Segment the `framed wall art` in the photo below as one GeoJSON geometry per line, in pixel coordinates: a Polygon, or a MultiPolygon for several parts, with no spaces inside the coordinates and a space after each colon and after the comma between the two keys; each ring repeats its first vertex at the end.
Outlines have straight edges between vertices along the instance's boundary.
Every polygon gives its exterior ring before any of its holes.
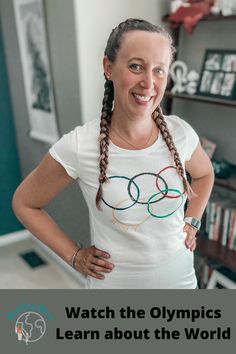
{"type": "Polygon", "coordinates": [[[236,50],[226,50],[208,49],[205,54],[203,63],[199,82],[197,90],[197,94],[200,95],[209,96],[224,99],[232,100],[236,99],[236,50]]]}
{"type": "Polygon", "coordinates": [[[13,0],[19,46],[23,77],[24,89],[30,125],[29,136],[40,141],[51,144],[58,140],[59,136],[56,118],[55,102],[54,98],[52,82],[46,36],[43,0],[13,0]]]}

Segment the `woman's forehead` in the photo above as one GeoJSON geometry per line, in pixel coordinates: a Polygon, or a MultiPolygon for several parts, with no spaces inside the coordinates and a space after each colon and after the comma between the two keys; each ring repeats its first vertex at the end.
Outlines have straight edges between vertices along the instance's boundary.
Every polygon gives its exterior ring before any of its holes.
{"type": "Polygon", "coordinates": [[[127,32],[122,35],[121,44],[121,46],[128,45],[135,43],[137,44],[135,45],[142,45],[145,43],[165,43],[169,45],[170,45],[169,40],[168,38],[161,33],[156,32],[152,32],[140,30],[132,30],[127,32]]]}
{"type": "Polygon", "coordinates": [[[139,57],[143,58],[150,55],[153,56],[159,56],[162,52],[163,56],[170,55],[170,43],[168,38],[161,34],[156,32],[151,32],[136,30],[130,31],[124,34],[123,34],[120,48],[118,52],[118,56],[123,57],[139,57]]]}

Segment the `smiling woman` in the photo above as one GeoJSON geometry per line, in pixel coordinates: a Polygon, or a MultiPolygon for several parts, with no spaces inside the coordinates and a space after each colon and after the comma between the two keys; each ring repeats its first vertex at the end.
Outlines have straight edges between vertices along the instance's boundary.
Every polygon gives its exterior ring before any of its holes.
{"type": "Polygon", "coordinates": [[[112,289],[137,288],[154,289],[195,289],[197,284],[193,262],[193,252],[196,246],[196,233],[213,185],[213,169],[209,159],[201,147],[197,134],[188,123],[176,116],[164,116],[160,106],[166,86],[169,68],[174,51],[170,35],[161,27],[139,19],[128,19],[114,28],[110,35],[105,49],[103,63],[105,82],[105,89],[100,122],[96,119],[76,128],[54,144],[38,167],[25,179],[16,192],[13,202],[14,209],[19,218],[32,233],[80,272],[86,275],[86,289],[112,289]],[[57,194],[74,180],[78,182],[89,208],[92,246],[85,248],[76,245],[58,226],[43,209],[57,194]],[[192,175],[192,183],[191,187],[186,178],[186,170],[192,175]],[[189,198],[188,208],[184,214],[184,203],[189,198]]]}
{"type": "Polygon", "coordinates": [[[112,118],[112,125],[116,130],[120,130],[124,123],[120,120],[127,122],[127,117],[132,123],[133,127],[131,126],[128,132],[123,130],[123,134],[127,135],[132,132],[132,139],[138,141],[146,132],[151,126],[150,116],[159,104],[164,94],[168,73],[168,69],[171,58],[171,53],[170,44],[168,38],[159,33],[137,30],[128,32],[123,38],[122,44],[119,50],[119,54],[114,62],[106,55],[104,58],[104,71],[107,78],[113,82],[115,94],[114,107],[112,118]],[[137,124],[138,119],[142,121],[137,124]],[[137,42],[141,44],[138,47],[137,42]]]}

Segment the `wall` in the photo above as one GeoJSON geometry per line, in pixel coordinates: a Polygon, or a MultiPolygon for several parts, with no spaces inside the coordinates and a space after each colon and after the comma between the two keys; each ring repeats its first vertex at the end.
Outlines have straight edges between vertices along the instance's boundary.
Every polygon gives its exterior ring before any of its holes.
{"type": "MultiPolygon", "coordinates": [[[[198,102],[178,100],[174,99],[173,112],[181,116],[186,120],[189,121],[199,134],[215,141],[217,145],[216,158],[224,158],[236,165],[236,151],[235,140],[236,124],[235,115],[236,111],[235,108],[198,102]]],[[[200,72],[205,50],[206,49],[236,49],[235,35],[236,29],[236,21],[230,20],[225,21],[211,22],[203,22],[199,23],[193,34],[189,35],[182,27],[181,29],[178,58],[185,61],[187,63],[189,70],[194,69],[200,72]]]]}
{"type": "Polygon", "coordinates": [[[156,24],[160,24],[162,15],[168,12],[168,1],[164,0],[111,0],[95,0],[75,1],[75,13],[77,20],[77,29],[79,68],[80,81],[81,103],[81,110],[83,122],[100,117],[101,105],[104,89],[104,80],[102,64],[103,55],[107,40],[112,29],[118,25],[122,21],[130,17],[136,17],[145,19],[156,24]]]}
{"type": "MultiPolygon", "coordinates": [[[[80,115],[80,107],[78,81],[76,45],[75,35],[74,4],[73,0],[45,0],[48,31],[49,50],[51,58],[52,72],[52,76],[54,80],[55,98],[57,109],[57,117],[60,133],[63,134],[73,129],[76,125],[81,124],[80,115]]],[[[35,168],[49,148],[49,145],[33,140],[28,137],[29,126],[27,109],[23,87],[23,82],[20,58],[14,16],[12,0],[1,0],[0,4],[3,32],[8,70],[9,81],[15,121],[17,140],[22,176],[25,177],[29,172],[35,168]]],[[[47,208],[49,212],[59,224],[72,238],[85,244],[89,242],[89,231],[88,214],[84,200],[78,187],[74,184],[62,192],[47,208]]]]}
{"type": "Polygon", "coordinates": [[[19,161],[16,144],[15,131],[13,120],[11,101],[10,98],[8,80],[6,70],[5,55],[3,46],[1,25],[0,21],[0,235],[2,235],[16,231],[21,230],[22,226],[15,217],[11,207],[11,201],[15,188],[19,183],[21,178],[20,173],[19,161]]]}

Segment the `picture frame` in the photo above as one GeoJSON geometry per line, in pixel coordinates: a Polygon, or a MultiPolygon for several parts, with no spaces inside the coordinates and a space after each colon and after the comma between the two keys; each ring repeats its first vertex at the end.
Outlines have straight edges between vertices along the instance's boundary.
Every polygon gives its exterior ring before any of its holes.
{"type": "Polygon", "coordinates": [[[197,95],[208,96],[228,100],[232,100],[236,99],[236,50],[227,50],[211,49],[207,49],[205,53],[198,85],[197,90],[197,95]]]}
{"type": "Polygon", "coordinates": [[[207,289],[236,289],[236,283],[225,276],[221,273],[215,270],[213,270],[210,277],[209,281],[207,285],[207,289]]]}
{"type": "Polygon", "coordinates": [[[58,125],[57,125],[55,104],[49,58],[49,54],[47,44],[47,40],[43,0],[13,0],[14,9],[21,64],[22,69],[24,90],[29,121],[29,137],[48,144],[52,144],[59,139],[58,125]]]}

